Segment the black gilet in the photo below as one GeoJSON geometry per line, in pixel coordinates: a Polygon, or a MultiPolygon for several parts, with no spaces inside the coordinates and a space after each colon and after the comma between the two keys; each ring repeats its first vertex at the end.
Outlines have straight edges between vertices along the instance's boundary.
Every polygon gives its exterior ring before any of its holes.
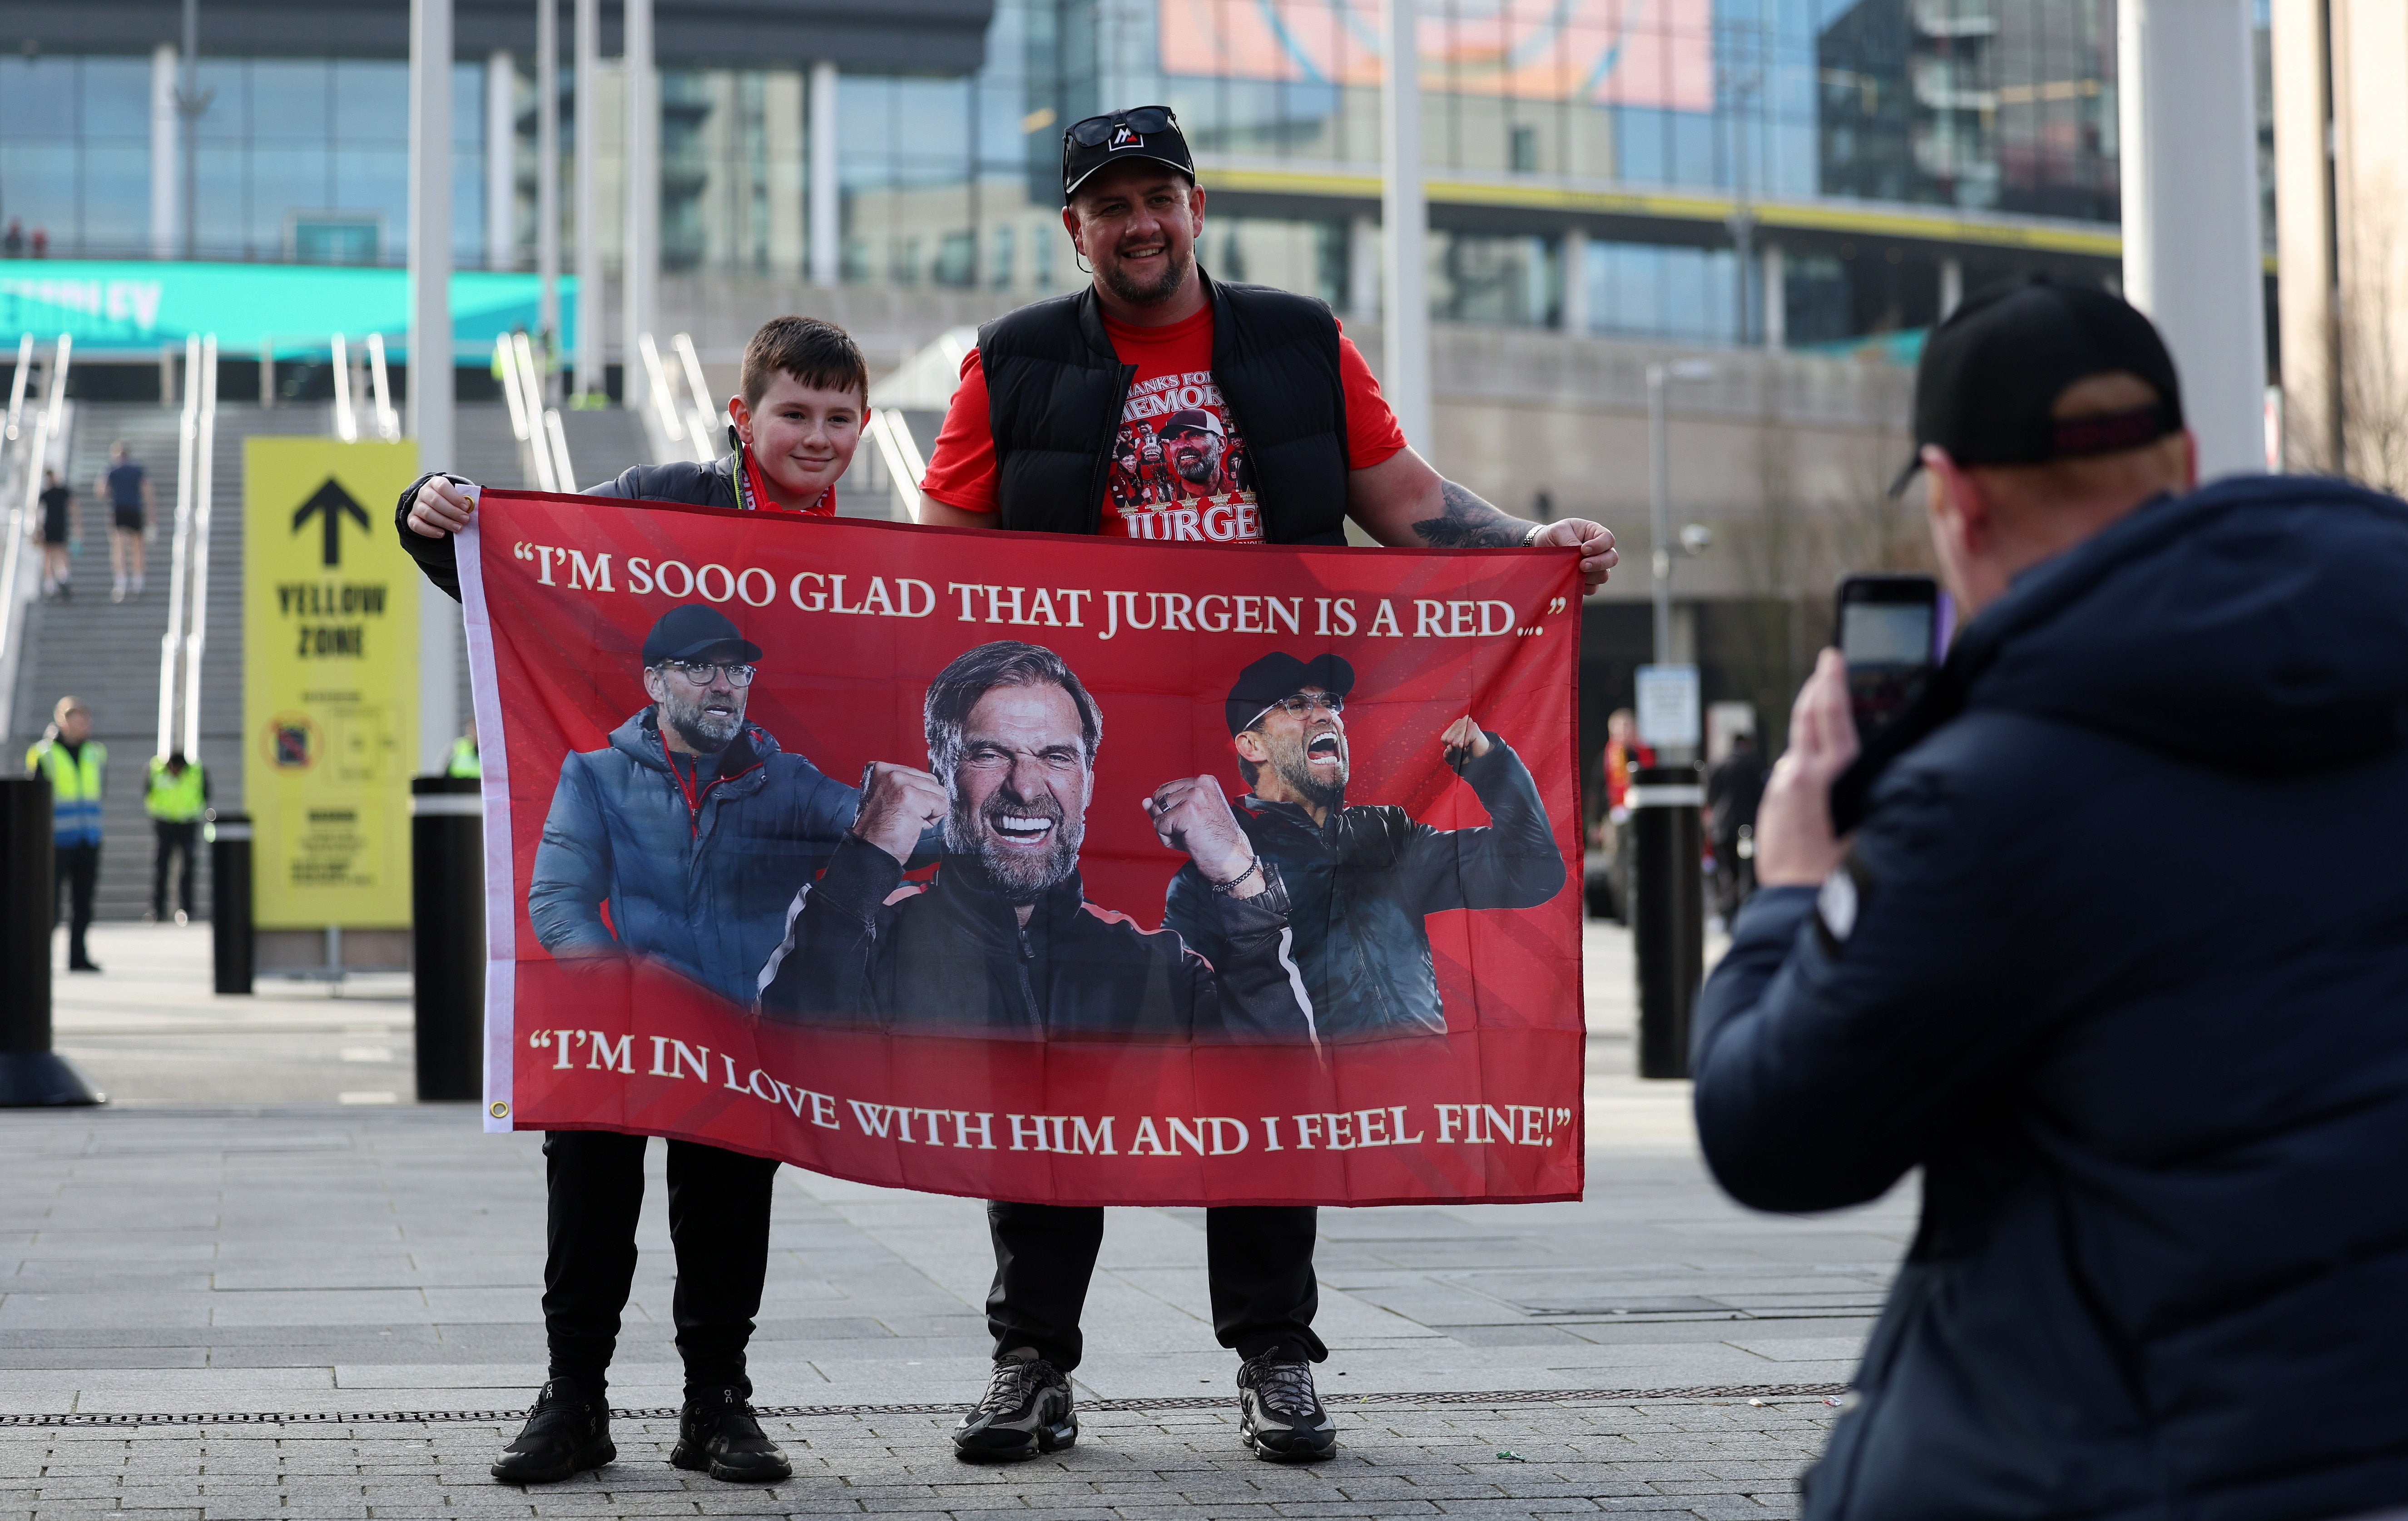
{"type": "MultiPolygon", "coordinates": [[[[1026,305],[981,327],[978,337],[996,460],[1000,527],[1094,535],[1098,529],[1111,451],[1136,367],[1121,363],[1104,328],[1096,297],[1091,288],[1026,305]]],[[[1199,268],[1213,312],[1212,372],[1234,431],[1243,438],[1267,541],[1297,544],[1342,544],[1349,462],[1338,324],[1326,304],[1268,287],[1211,281],[1199,268]]]]}

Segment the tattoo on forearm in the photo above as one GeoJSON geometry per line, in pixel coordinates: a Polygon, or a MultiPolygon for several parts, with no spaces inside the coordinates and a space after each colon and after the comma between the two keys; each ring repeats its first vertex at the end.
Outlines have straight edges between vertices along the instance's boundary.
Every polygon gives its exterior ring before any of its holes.
{"type": "Polygon", "coordinates": [[[1422,542],[1432,547],[1520,547],[1529,524],[1511,517],[1463,486],[1444,481],[1441,491],[1442,510],[1440,516],[1413,522],[1411,525],[1422,542]]]}

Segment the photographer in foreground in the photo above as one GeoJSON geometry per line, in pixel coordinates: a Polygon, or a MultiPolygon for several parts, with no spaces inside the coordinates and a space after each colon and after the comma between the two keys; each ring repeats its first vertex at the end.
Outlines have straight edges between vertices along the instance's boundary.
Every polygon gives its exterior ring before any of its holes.
{"type": "Polygon", "coordinates": [[[1758,894],[1700,999],[1693,1060],[1704,1152],[1723,1186],[1757,1209],[1815,1212],[1870,1201],[1921,1167],[1924,1218],[1823,1459],[1804,1477],[1804,1517],[2349,1517],[2408,1498],[2408,1408],[2385,1396],[2408,1324],[2408,504],[2329,480],[2245,477],[2200,490],[2171,359],[2147,320],[2112,295],[2032,280],[1984,292],[1931,335],[1917,380],[1914,424],[1942,575],[1970,621],[1920,699],[1859,750],[1842,661],[1828,651],[1802,693],[1758,820],[1758,894]]]}

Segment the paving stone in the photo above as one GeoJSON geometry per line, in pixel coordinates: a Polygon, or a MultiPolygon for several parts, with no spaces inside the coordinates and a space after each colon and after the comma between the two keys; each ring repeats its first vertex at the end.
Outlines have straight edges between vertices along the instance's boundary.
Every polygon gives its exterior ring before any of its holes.
{"type": "MultiPolygon", "coordinates": [[[[1835,1411],[1813,1399],[1437,1401],[1435,1392],[1839,1383],[1913,1229],[1913,1192],[1842,1216],[1803,1220],[1749,1215],[1716,1194],[1680,1119],[1686,1088],[1630,1077],[1627,939],[1591,927],[1588,1198],[1573,1204],[1321,1212],[1325,1394],[1423,1392],[1412,1404],[1334,1403],[1342,1446],[1330,1463],[1293,1469],[1259,1464],[1237,1441],[1230,1355],[1214,1345],[1207,1316],[1200,1210],[1114,1211],[1089,1304],[1080,1445],[1022,1466],[967,1468],[951,1456],[952,1408],[983,1385],[988,1251],[979,1205],[781,1171],[775,1192],[770,1273],[752,1357],[761,1404],[873,1408],[764,1422],[796,1463],[796,1478],[764,1489],[723,1485],[666,1466],[673,1420],[617,1419],[620,1462],[556,1487],[500,1486],[485,1471],[541,1377],[541,1162],[535,1135],[483,1136],[469,1105],[308,1108],[292,1095],[358,1084],[334,1059],[341,1026],[382,1023],[406,1075],[408,1008],[397,999],[222,999],[207,993],[206,937],[104,926],[125,940],[104,965],[193,963],[145,983],[138,1020],[102,979],[61,984],[58,1028],[102,1085],[188,1106],[0,1115],[0,1413],[500,1411],[495,1419],[0,1428],[0,1521],[122,1515],[244,1518],[766,1515],[1055,1516],[1063,1521],[1623,1513],[1712,1521],[1794,1515],[1796,1476],[1819,1451],[1835,1411]],[[290,1085],[225,1110],[228,1061],[179,1101],[140,1048],[175,1038],[178,1026],[247,1032],[206,1037],[290,1085]],[[1670,1316],[1584,1313],[1688,1297],[1711,1308],[1670,1316]],[[1098,1400],[1201,1396],[1211,1406],[1104,1411],[1098,1400]],[[943,1414],[884,1409],[908,1400],[948,1407],[943,1414]]],[[[679,1401],[661,1148],[654,1147],[611,1398],[624,1409],[679,1401]]]]}

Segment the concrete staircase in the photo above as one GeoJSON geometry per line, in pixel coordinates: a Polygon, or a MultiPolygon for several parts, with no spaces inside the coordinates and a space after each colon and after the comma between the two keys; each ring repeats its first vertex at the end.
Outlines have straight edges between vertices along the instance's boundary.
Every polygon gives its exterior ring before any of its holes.
{"type": "MultiPolygon", "coordinates": [[[[569,453],[577,489],[587,489],[609,481],[633,465],[659,463],[652,458],[640,420],[635,413],[616,409],[584,411],[568,410],[562,413],[563,435],[569,453]]],[[[504,437],[508,437],[505,415],[504,437]]]]}
{"type": "MultiPolygon", "coordinates": [[[[58,696],[75,694],[93,709],[94,733],[111,754],[103,797],[105,841],[95,910],[104,919],[138,919],[148,908],[154,839],[141,801],[147,768],[156,746],[161,639],[166,631],[177,491],[179,413],[157,405],[86,402],[78,409],[70,455],[85,536],[74,564],[75,595],[28,608],[24,661],[7,725],[7,763],[21,766],[25,749],[40,737],[58,696]],[[147,589],[121,603],[111,603],[106,499],[94,491],[113,442],[122,438],[150,473],[156,509],[150,535],[147,589]]],[[[240,807],[240,434],[259,428],[231,409],[221,409],[211,540],[212,579],[203,670],[201,762],[209,775],[215,806],[226,811],[240,807]]],[[[314,408],[260,414],[279,432],[318,432],[320,415],[314,408]]],[[[207,911],[206,863],[196,874],[199,910],[207,911]]]]}
{"type": "MultiPolygon", "coordinates": [[[[41,735],[55,699],[69,693],[86,700],[112,759],[104,790],[105,840],[96,907],[101,919],[139,919],[148,910],[154,836],[141,804],[145,776],[156,741],[160,640],[167,625],[179,413],[154,405],[84,402],[77,409],[70,456],[86,537],[74,563],[75,596],[28,608],[24,661],[7,726],[5,765],[21,768],[25,749],[41,735]],[[107,501],[90,495],[113,441],[122,438],[150,473],[156,502],[146,591],[120,605],[109,600],[107,501]]],[[[266,409],[221,403],[215,441],[209,588],[202,679],[200,761],[209,776],[214,807],[224,812],[243,808],[245,750],[242,724],[243,439],[253,435],[323,435],[331,431],[331,407],[303,405],[266,409]]],[[[647,458],[641,425],[630,413],[612,411],[566,414],[563,422],[580,484],[597,483],[647,458]]],[[[497,485],[528,485],[504,406],[481,403],[458,409],[458,473],[497,485]]],[[[459,711],[470,711],[465,649],[460,653],[459,711]]],[[[206,860],[196,874],[197,909],[208,912],[206,860]]],[[[367,504],[378,533],[389,531],[384,504],[367,504]]]]}

